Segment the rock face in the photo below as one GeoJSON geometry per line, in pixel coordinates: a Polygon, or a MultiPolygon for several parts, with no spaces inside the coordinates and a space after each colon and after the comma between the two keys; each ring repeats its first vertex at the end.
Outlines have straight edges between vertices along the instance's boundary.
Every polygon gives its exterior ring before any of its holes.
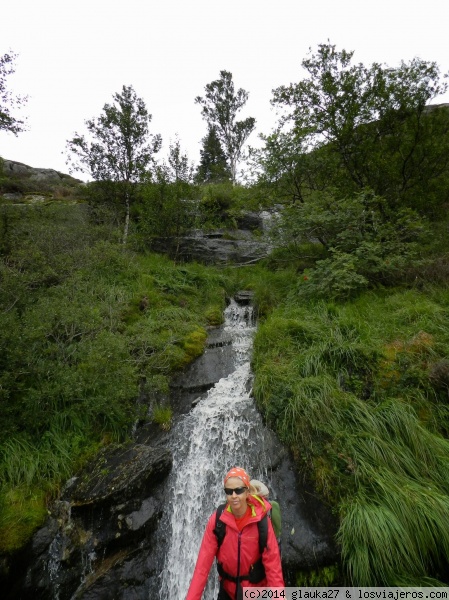
{"type": "Polygon", "coordinates": [[[19,162],[5,159],[3,162],[4,175],[29,179],[32,181],[46,181],[55,183],[68,179],[74,179],[66,174],[64,174],[53,169],[43,168],[35,168],[19,162]]]}
{"type": "Polygon", "coordinates": [[[33,181],[43,181],[43,180],[56,182],[61,181],[65,176],[54,169],[38,168],[34,168],[19,162],[8,160],[4,160],[4,173],[7,175],[26,177],[33,181]]]}
{"type": "Polygon", "coordinates": [[[157,252],[165,253],[174,258],[180,258],[186,261],[196,261],[206,264],[245,264],[255,262],[267,256],[271,248],[269,241],[263,234],[265,227],[265,222],[260,213],[246,212],[237,221],[237,229],[229,230],[221,229],[207,232],[200,230],[196,230],[178,238],[158,238],[152,241],[152,249],[157,252]]]}
{"type": "Polygon", "coordinates": [[[3,161],[3,174],[9,181],[10,190],[5,190],[4,197],[11,200],[16,200],[20,199],[23,193],[42,191],[51,192],[56,189],[71,189],[76,187],[83,183],[83,182],[68,175],[52,169],[42,168],[35,168],[22,163],[5,159],[3,161]]]}
{"type": "Polygon", "coordinates": [[[89,599],[132,598],[149,598],[148,588],[152,577],[157,577],[151,552],[157,545],[152,536],[163,511],[163,498],[160,485],[171,469],[171,455],[169,449],[141,444],[133,444],[100,454],[88,468],[68,483],[59,501],[54,504],[46,525],[37,532],[29,545],[15,561],[11,569],[5,599],[40,599],[44,600],[78,598],[89,599]]]}
{"type": "Polygon", "coordinates": [[[315,494],[313,488],[306,478],[299,475],[292,458],[273,433],[267,430],[264,435],[264,444],[269,450],[272,460],[270,471],[271,486],[274,491],[269,495],[273,500],[277,500],[280,504],[282,516],[282,533],[281,538],[282,560],[285,580],[287,585],[296,587],[296,572],[316,570],[322,567],[336,564],[339,559],[339,552],[335,542],[335,536],[337,529],[337,522],[330,510],[315,494]]]}

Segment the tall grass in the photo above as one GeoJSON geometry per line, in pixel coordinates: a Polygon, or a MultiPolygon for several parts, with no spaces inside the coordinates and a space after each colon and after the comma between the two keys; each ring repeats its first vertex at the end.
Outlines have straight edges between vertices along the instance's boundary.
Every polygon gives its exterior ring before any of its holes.
{"type": "Polygon", "coordinates": [[[22,437],[12,438],[3,443],[0,449],[0,480],[9,485],[16,486],[23,484],[31,487],[44,480],[50,481],[59,480],[70,475],[73,464],[76,459],[78,447],[83,440],[84,444],[88,441],[72,436],[68,436],[66,432],[57,433],[49,430],[38,445],[22,437]]]}
{"type": "Polygon", "coordinates": [[[443,392],[437,390],[430,376],[431,365],[447,356],[449,348],[449,291],[434,286],[423,291],[405,290],[365,294],[356,301],[342,305],[329,304],[299,305],[293,296],[288,296],[259,327],[255,342],[253,365],[255,373],[254,393],[261,410],[312,476],[318,489],[339,508],[340,526],[338,536],[348,582],[358,585],[434,584],[444,571],[449,553],[449,441],[445,438],[449,423],[443,392]]]}

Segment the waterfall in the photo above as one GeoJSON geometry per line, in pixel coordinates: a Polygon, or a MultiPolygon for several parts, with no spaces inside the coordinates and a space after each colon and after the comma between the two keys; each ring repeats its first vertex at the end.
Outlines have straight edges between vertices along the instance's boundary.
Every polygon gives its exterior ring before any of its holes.
{"type": "MultiPolygon", "coordinates": [[[[186,595],[193,572],[207,520],[217,506],[225,501],[223,489],[223,477],[231,467],[237,465],[247,469],[252,478],[266,478],[266,467],[261,418],[250,396],[249,390],[251,378],[250,363],[253,336],[255,331],[252,307],[239,305],[233,300],[226,310],[224,329],[232,341],[235,369],[228,377],[222,378],[194,408],[180,419],[173,428],[173,469],[168,482],[169,496],[167,500],[167,525],[169,546],[162,575],[160,600],[183,599],[186,595]]],[[[218,580],[215,567],[213,565],[204,596],[205,600],[214,600],[218,592],[218,580]]]]}

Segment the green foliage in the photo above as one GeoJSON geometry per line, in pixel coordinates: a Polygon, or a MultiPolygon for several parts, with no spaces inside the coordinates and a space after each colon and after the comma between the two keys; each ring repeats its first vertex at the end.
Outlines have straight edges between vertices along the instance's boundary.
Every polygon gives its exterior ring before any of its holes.
{"type": "Polygon", "coordinates": [[[221,305],[214,305],[206,309],[205,315],[207,320],[207,324],[212,327],[217,327],[223,323],[223,311],[221,305]]]}
{"type": "Polygon", "coordinates": [[[338,51],[335,45],[319,44],[317,52],[301,62],[307,76],[302,81],[274,89],[272,104],[284,111],[277,130],[265,138],[266,145],[260,156],[263,182],[276,188],[281,196],[297,202],[305,202],[310,191],[327,190],[338,197],[347,196],[368,188],[385,198],[391,208],[407,206],[434,217],[447,199],[449,130],[449,114],[447,108],[428,107],[428,103],[447,90],[447,83],[442,81],[437,64],[416,58],[393,68],[375,63],[368,67],[352,63],[354,52],[338,51]]]}
{"type": "Polygon", "coordinates": [[[206,226],[218,227],[226,225],[232,225],[230,214],[230,210],[233,203],[233,187],[231,183],[221,183],[219,184],[211,184],[202,187],[202,194],[200,202],[200,210],[206,226]]]}
{"type": "Polygon", "coordinates": [[[206,330],[201,328],[196,330],[192,332],[186,336],[183,341],[182,346],[185,351],[187,355],[187,361],[190,362],[199,356],[204,352],[207,335],[206,330]]]}
{"type": "Polygon", "coordinates": [[[6,215],[6,233],[0,259],[0,417],[2,424],[0,435],[0,474],[3,507],[0,511],[0,518],[8,521],[0,536],[11,550],[36,528],[45,505],[40,495],[38,518],[28,519],[26,506],[18,507],[17,520],[11,525],[8,517],[14,492],[18,488],[41,490],[53,489],[72,474],[101,444],[124,440],[129,436],[136,421],[142,418],[143,406],[139,398],[165,405],[161,400],[169,392],[169,381],[175,371],[183,367],[203,351],[206,337],[205,328],[224,309],[227,292],[235,285],[228,274],[199,265],[176,266],[169,259],[155,255],[138,255],[107,239],[114,238],[112,229],[92,225],[84,205],[51,205],[41,206],[2,206],[2,215],[6,215]],[[21,520],[31,523],[22,530],[21,520]]]}
{"type": "Polygon", "coordinates": [[[170,406],[168,406],[157,404],[153,409],[151,418],[153,422],[160,426],[165,431],[170,430],[173,416],[173,412],[170,406]]]}
{"type": "Polygon", "coordinates": [[[286,208],[278,222],[279,239],[289,246],[293,241],[298,246],[303,244],[306,253],[312,244],[322,246],[322,258],[318,256],[314,268],[306,271],[298,280],[298,291],[303,296],[311,298],[329,297],[334,298],[348,298],[368,287],[391,284],[400,278],[409,266],[417,267],[419,243],[427,232],[426,223],[411,209],[391,210],[385,200],[368,191],[364,191],[348,198],[338,199],[326,193],[314,193],[305,204],[296,204],[286,208]]]}
{"type": "Polygon", "coordinates": [[[333,298],[348,299],[369,286],[369,282],[367,278],[358,272],[359,266],[354,256],[349,253],[345,253],[331,249],[331,258],[317,261],[316,266],[313,270],[307,271],[300,277],[298,290],[300,294],[310,298],[320,298],[326,297],[333,298]]]}
{"type": "Polygon", "coordinates": [[[199,96],[194,101],[202,107],[202,116],[207,121],[209,129],[215,128],[216,134],[225,151],[232,181],[236,182],[237,170],[237,165],[242,153],[242,149],[247,139],[255,127],[255,118],[249,117],[241,121],[236,120],[237,113],[241,110],[248,100],[248,93],[241,88],[235,91],[231,73],[222,69],[219,78],[206,85],[204,98],[199,96]]]}
{"type": "Polygon", "coordinates": [[[153,181],[145,183],[140,190],[140,199],[136,205],[134,217],[137,221],[137,230],[136,241],[142,243],[144,247],[151,247],[151,241],[153,237],[170,237],[177,240],[197,223],[198,191],[193,182],[193,167],[189,162],[187,154],[182,152],[178,139],[170,147],[168,163],[160,165],[156,168],[153,181]]]}
{"type": "Polygon", "coordinates": [[[213,183],[230,180],[231,175],[227,164],[226,157],[217,134],[216,126],[212,124],[208,128],[208,134],[202,139],[203,147],[200,151],[200,162],[197,170],[196,177],[197,183],[213,183]]]}
{"type": "Polygon", "coordinates": [[[445,358],[449,349],[449,331],[447,327],[448,287],[428,288],[423,293],[413,290],[363,294],[357,301],[340,305],[320,302],[312,305],[301,303],[292,295],[278,305],[259,326],[256,336],[253,360],[255,398],[265,417],[291,449],[297,460],[312,477],[318,490],[339,508],[340,520],[339,538],[346,578],[354,585],[433,585],[445,568],[449,539],[446,524],[449,513],[449,448],[447,438],[449,419],[445,358]]]}
{"type": "Polygon", "coordinates": [[[332,565],[317,569],[313,569],[309,571],[300,571],[296,573],[296,586],[301,587],[329,587],[339,585],[339,577],[340,577],[338,565],[332,565]]]}
{"type": "Polygon", "coordinates": [[[114,104],[104,104],[103,113],[99,118],[85,121],[91,140],[77,133],[72,139],[67,141],[68,161],[76,171],[87,171],[95,181],[106,182],[114,182],[120,185],[114,189],[119,191],[125,215],[123,242],[127,240],[130,209],[131,202],[135,193],[135,184],[145,178],[147,170],[153,159],[153,155],[159,151],[162,143],[160,135],[150,135],[149,128],[151,118],[142,99],[138,98],[132,86],[123,86],[121,94],[116,93],[113,97],[114,104]]]}
{"type": "Polygon", "coordinates": [[[230,181],[218,183],[212,183],[200,186],[200,200],[198,206],[198,216],[197,223],[205,229],[212,228],[236,228],[238,219],[244,211],[251,210],[257,207],[257,199],[254,190],[237,184],[233,185],[230,181]]]}
{"type": "Polygon", "coordinates": [[[25,122],[12,115],[11,110],[12,107],[18,107],[27,102],[27,97],[13,96],[11,92],[7,89],[7,77],[11,75],[15,72],[14,63],[17,56],[14,52],[10,52],[0,56],[0,130],[10,132],[16,135],[25,130],[25,122]]]}
{"type": "Polygon", "coordinates": [[[48,515],[46,507],[46,491],[38,488],[30,488],[23,486],[18,487],[7,491],[4,488],[0,494],[0,554],[11,553],[22,548],[39,526],[41,526],[48,515]]]}

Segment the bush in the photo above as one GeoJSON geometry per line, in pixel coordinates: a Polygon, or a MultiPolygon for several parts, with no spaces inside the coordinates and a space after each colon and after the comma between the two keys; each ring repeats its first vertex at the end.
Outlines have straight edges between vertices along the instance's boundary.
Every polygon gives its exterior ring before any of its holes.
{"type": "Polygon", "coordinates": [[[427,232],[426,224],[417,214],[409,209],[391,210],[386,201],[368,190],[344,199],[337,199],[325,193],[315,193],[308,202],[288,208],[280,221],[280,234],[290,245],[292,238],[299,244],[306,242],[320,244],[327,254],[324,258],[318,257],[314,267],[305,272],[300,280],[298,291],[304,296],[310,298],[321,298],[325,297],[346,299],[355,295],[362,290],[379,285],[390,285],[403,278],[404,271],[412,265],[416,268],[418,261],[418,244],[427,232]]]}

